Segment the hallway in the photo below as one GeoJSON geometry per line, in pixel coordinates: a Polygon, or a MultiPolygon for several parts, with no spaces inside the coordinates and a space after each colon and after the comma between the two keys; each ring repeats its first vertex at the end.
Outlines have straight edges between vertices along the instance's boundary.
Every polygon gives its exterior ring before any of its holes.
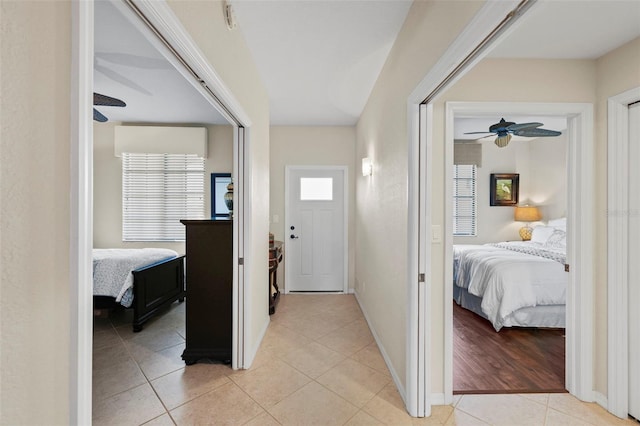
{"type": "Polygon", "coordinates": [[[93,424],[98,425],[186,425],[190,424],[267,425],[343,425],[466,424],[470,425],[511,424],[551,425],[556,424],[634,424],[611,416],[595,404],[584,404],[567,394],[489,395],[467,395],[454,397],[454,406],[434,406],[431,418],[415,419],[407,415],[404,405],[353,295],[287,295],[282,297],[251,370],[232,371],[228,366],[216,363],[200,363],[186,367],[180,358],[184,345],[184,304],[175,303],[167,312],[148,323],[142,332],[134,334],[131,329],[129,312],[121,312],[107,318],[96,318],[94,322],[93,424]]]}

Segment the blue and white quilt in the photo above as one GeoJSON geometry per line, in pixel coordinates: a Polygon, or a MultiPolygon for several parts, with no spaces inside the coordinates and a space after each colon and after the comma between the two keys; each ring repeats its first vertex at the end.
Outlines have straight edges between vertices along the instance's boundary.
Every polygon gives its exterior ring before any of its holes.
{"type": "Polygon", "coordinates": [[[93,295],[114,297],[116,301],[126,307],[130,307],[133,301],[133,271],[163,261],[172,259],[178,256],[177,252],[169,249],[155,248],[144,248],[140,249],[93,249],[93,295]]]}

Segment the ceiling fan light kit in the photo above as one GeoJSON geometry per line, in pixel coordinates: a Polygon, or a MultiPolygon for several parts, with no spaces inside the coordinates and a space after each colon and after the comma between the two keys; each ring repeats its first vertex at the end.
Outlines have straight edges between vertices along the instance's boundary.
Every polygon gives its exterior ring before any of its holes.
{"type": "Polygon", "coordinates": [[[504,135],[500,135],[496,138],[494,142],[498,147],[503,148],[501,147],[506,147],[510,141],[512,137],[509,133],[504,135]]]}
{"type": "Polygon", "coordinates": [[[503,117],[499,123],[490,126],[488,132],[468,132],[464,134],[488,134],[478,139],[490,136],[493,134],[497,136],[494,142],[500,148],[506,147],[510,141],[513,135],[525,137],[531,137],[535,138],[540,137],[552,137],[561,135],[560,131],[549,130],[540,128],[543,124],[538,122],[522,123],[507,122],[503,117]]]}

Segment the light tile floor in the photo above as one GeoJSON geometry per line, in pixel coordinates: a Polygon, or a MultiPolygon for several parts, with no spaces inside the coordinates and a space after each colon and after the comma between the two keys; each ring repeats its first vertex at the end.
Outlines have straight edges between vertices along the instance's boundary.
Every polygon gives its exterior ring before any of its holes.
{"type": "Polygon", "coordinates": [[[301,425],[511,425],[638,425],[630,420],[619,420],[595,404],[583,403],[568,394],[490,395],[473,395],[455,396],[453,406],[434,406],[431,417],[418,419],[407,416],[402,400],[353,295],[283,295],[253,364],[249,370],[234,371],[228,366],[215,363],[198,363],[186,368],[180,356],[184,347],[185,325],[185,304],[174,304],[167,312],[148,323],[140,334],[131,332],[129,313],[113,314],[110,319],[96,318],[94,322],[93,424],[134,425],[301,425]]]}

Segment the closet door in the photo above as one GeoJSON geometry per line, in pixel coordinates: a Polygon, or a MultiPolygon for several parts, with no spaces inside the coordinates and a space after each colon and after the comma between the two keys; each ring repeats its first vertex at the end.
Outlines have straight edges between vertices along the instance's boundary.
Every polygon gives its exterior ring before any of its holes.
{"type": "Polygon", "coordinates": [[[629,107],[629,159],[631,167],[629,167],[629,185],[628,189],[629,199],[629,245],[628,249],[629,269],[628,307],[629,317],[628,335],[629,341],[629,414],[640,420],[640,262],[634,261],[640,258],[640,209],[640,170],[637,166],[640,162],[640,109],[640,102],[629,107]]]}

